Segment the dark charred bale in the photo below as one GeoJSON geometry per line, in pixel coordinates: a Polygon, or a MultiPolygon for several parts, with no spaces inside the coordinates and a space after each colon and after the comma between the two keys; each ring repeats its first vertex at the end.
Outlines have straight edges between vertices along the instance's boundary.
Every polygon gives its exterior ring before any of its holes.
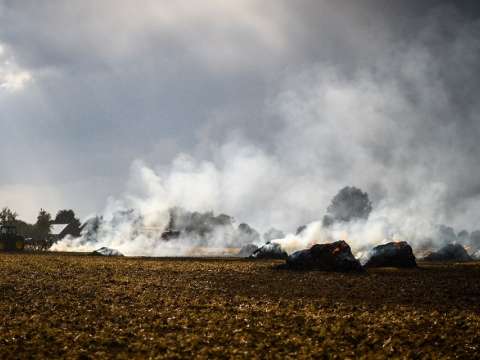
{"type": "Polygon", "coordinates": [[[266,244],[257,249],[250,257],[250,258],[259,259],[287,259],[288,255],[282,248],[279,244],[275,243],[266,243],[266,244]]]}
{"type": "Polygon", "coordinates": [[[237,255],[237,256],[242,257],[248,257],[252,256],[253,252],[254,254],[257,249],[258,251],[258,246],[257,246],[253,244],[248,244],[242,247],[237,255]]]}
{"type": "Polygon", "coordinates": [[[458,244],[448,244],[436,252],[433,252],[426,256],[423,260],[428,261],[471,261],[472,257],[470,256],[462,245],[458,244]]]}
{"type": "Polygon", "coordinates": [[[377,246],[372,250],[372,255],[364,267],[387,267],[408,268],[412,268],[417,266],[415,257],[411,247],[407,242],[391,242],[386,244],[377,246]]]}
{"type": "Polygon", "coordinates": [[[337,242],[326,244],[317,244],[308,249],[295,252],[288,257],[287,262],[284,268],[302,270],[318,270],[325,271],[348,272],[362,272],[364,271],[359,261],[352,254],[350,246],[344,241],[337,241],[337,242]]]}

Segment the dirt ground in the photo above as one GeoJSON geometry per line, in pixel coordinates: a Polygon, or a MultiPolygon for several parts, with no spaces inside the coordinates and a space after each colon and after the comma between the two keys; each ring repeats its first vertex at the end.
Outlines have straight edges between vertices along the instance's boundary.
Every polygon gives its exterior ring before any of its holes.
{"type": "Polygon", "coordinates": [[[273,268],[279,262],[223,259],[166,259],[110,258],[61,254],[0,254],[0,358],[157,358],[211,358],[215,357],[262,358],[426,358],[457,358],[471,359],[480,357],[480,263],[425,265],[415,270],[379,269],[363,275],[314,272],[292,272],[273,268]]]}

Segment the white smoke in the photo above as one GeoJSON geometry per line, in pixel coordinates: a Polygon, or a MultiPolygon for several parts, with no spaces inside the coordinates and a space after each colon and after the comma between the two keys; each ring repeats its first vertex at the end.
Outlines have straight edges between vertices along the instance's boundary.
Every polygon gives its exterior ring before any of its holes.
{"type": "MultiPolygon", "coordinates": [[[[275,217],[281,219],[283,225],[289,224],[291,229],[299,225],[298,214],[311,208],[316,208],[319,220],[328,202],[318,204],[310,201],[299,202],[285,194],[268,188],[274,186],[280,187],[287,175],[271,179],[271,175],[283,173],[279,165],[272,174],[274,167],[264,152],[238,148],[238,150],[224,152],[231,160],[226,167],[220,168],[212,162],[197,163],[192,158],[182,155],[174,161],[172,167],[159,174],[140,161],[135,162],[126,194],[120,200],[110,199],[103,215],[102,225],[93,241],[89,239],[86,233],[80,238],[66,238],[53,246],[52,250],[63,251],[91,251],[104,246],[116,249],[127,255],[146,256],[230,255],[225,245],[232,235],[227,228],[219,227],[206,239],[192,235],[166,241],[161,238],[170,219],[169,210],[177,205],[191,211],[205,211],[216,209],[235,214],[241,213],[262,230],[266,229],[274,218],[270,216],[270,211],[277,211],[275,217]],[[258,197],[264,196],[263,207],[255,208],[248,203],[258,204],[258,197]],[[249,171],[252,176],[243,181],[242,173],[249,171]],[[252,186],[256,183],[260,184],[258,190],[252,186]],[[265,188],[261,187],[263,179],[265,188]],[[249,217],[246,210],[251,212],[249,217]]],[[[422,196],[403,204],[389,203],[387,198],[380,202],[367,220],[336,224],[326,228],[318,221],[309,224],[305,231],[297,235],[290,233],[283,239],[275,240],[289,253],[315,244],[343,239],[347,241],[359,257],[375,245],[391,241],[407,240],[419,250],[426,238],[432,237],[435,232],[433,219],[437,218],[436,210],[444,197],[445,189],[441,184],[433,184],[428,188],[421,191],[422,196]]],[[[296,192],[303,190],[297,187],[296,192]]]]}
{"type": "MultiPolygon", "coordinates": [[[[132,167],[132,175],[125,195],[119,200],[111,200],[103,215],[108,225],[104,227],[95,243],[86,243],[84,239],[66,239],[55,245],[56,250],[77,250],[103,246],[113,247],[128,255],[182,255],[194,253],[199,245],[198,239],[183,238],[170,242],[162,241],[160,236],[169,221],[168,210],[176,205],[192,211],[214,211],[228,214],[248,223],[263,232],[273,226],[289,233],[280,243],[290,252],[317,242],[345,239],[358,254],[375,245],[392,240],[405,240],[420,250],[426,239],[434,237],[436,224],[446,223],[467,228],[475,222],[464,217],[478,207],[477,202],[449,203],[452,188],[458,188],[458,180],[473,192],[477,184],[465,173],[468,156],[464,142],[459,139],[463,122],[471,125],[478,103],[465,104],[459,109],[442,74],[449,64],[463,64],[469,44],[477,39],[467,28],[461,28],[445,46],[452,49],[440,63],[428,43],[433,24],[421,33],[418,41],[411,44],[395,44],[385,53],[392,54],[352,75],[345,76],[334,67],[321,64],[286,77],[282,87],[266,106],[264,123],[268,124],[268,140],[263,146],[233,131],[217,145],[206,132],[200,142],[210,146],[197,157],[181,153],[169,166],[149,166],[138,160],[132,167]],[[319,223],[333,195],[345,185],[355,185],[370,194],[375,209],[367,221],[338,225],[327,231],[319,223]],[[137,217],[114,221],[115,213],[133,208],[142,219],[140,224],[137,217]],[[302,235],[294,235],[295,228],[308,222],[312,223],[302,235]],[[148,233],[147,228],[157,229],[148,233]]],[[[207,248],[223,248],[225,235],[220,231],[207,242],[207,248]]],[[[468,62],[464,66],[475,66],[468,62]]]]}
{"type": "Polygon", "coordinates": [[[361,258],[367,255],[372,248],[378,245],[394,241],[407,241],[412,245],[415,251],[420,252],[430,246],[430,241],[435,238],[438,231],[436,224],[431,220],[436,218],[434,213],[427,213],[435,209],[443,194],[440,186],[433,186],[429,189],[424,189],[422,198],[419,198],[402,208],[397,204],[388,203],[388,200],[383,201],[373,210],[368,219],[359,219],[348,222],[336,222],[327,227],[323,226],[322,221],[311,222],[300,234],[289,234],[285,238],[272,241],[278,243],[289,253],[297,250],[311,247],[314,244],[331,242],[339,240],[347,241],[356,255],[361,258]]]}
{"type": "Polygon", "coordinates": [[[232,236],[230,229],[220,226],[216,227],[206,240],[199,236],[180,237],[169,241],[162,240],[162,234],[166,229],[170,219],[170,209],[176,206],[181,206],[186,209],[210,209],[213,204],[215,183],[211,177],[211,167],[207,165],[194,168],[187,158],[183,156],[176,160],[175,164],[176,170],[164,179],[140,161],[134,163],[128,191],[121,200],[110,199],[102,217],[101,224],[93,239],[89,238],[88,225],[80,238],[68,237],[57,243],[51,249],[55,251],[92,251],[101,247],[108,247],[116,249],[124,254],[132,256],[184,256],[189,255],[228,254],[224,246],[227,238],[232,236]]]}

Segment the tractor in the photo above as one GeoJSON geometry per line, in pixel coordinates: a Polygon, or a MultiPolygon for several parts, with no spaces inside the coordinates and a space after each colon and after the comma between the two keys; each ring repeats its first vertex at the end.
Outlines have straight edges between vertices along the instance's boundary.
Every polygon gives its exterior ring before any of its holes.
{"type": "Polygon", "coordinates": [[[0,251],[20,251],[24,250],[25,244],[25,238],[17,234],[16,226],[11,225],[0,225],[0,251]]]}

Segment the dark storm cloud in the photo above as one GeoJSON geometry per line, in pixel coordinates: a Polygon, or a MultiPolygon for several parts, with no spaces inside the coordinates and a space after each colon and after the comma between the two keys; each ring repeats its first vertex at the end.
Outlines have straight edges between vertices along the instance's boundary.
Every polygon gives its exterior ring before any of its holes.
{"type": "MultiPolygon", "coordinates": [[[[30,73],[33,80],[18,91],[0,93],[1,132],[9,136],[2,142],[3,196],[27,189],[36,197],[19,211],[33,213],[39,206],[79,208],[83,214],[101,209],[106,197],[122,191],[133,159],[142,159],[156,166],[166,166],[180,152],[192,153],[199,160],[212,160],[229,140],[238,138],[284,164],[282,174],[294,172],[313,177],[304,184],[305,192],[315,188],[312,183],[326,181],[317,205],[300,213],[299,217],[312,217],[334,191],[348,182],[366,187],[379,202],[388,195],[405,201],[417,195],[416,186],[438,183],[445,185],[447,209],[473,213],[472,197],[478,196],[479,136],[478,108],[479,6],[476,1],[312,1],[289,2],[285,1],[206,2],[50,1],[41,5],[36,1],[0,1],[0,43],[17,68],[30,73]],[[336,102],[373,108],[357,112],[359,116],[371,116],[371,120],[348,118],[336,102]],[[326,120],[337,115],[346,135],[341,140],[334,121],[326,120]],[[335,87],[345,95],[318,99],[335,87]],[[360,174],[364,164],[372,163],[371,176],[360,174]],[[345,142],[344,146],[332,143],[322,150],[329,138],[345,142]],[[371,128],[370,134],[357,123],[363,121],[371,128]],[[305,111],[317,112],[312,120],[305,111]],[[330,111],[323,114],[316,106],[330,111]]],[[[295,189],[295,196],[306,197],[295,189]]]]}

